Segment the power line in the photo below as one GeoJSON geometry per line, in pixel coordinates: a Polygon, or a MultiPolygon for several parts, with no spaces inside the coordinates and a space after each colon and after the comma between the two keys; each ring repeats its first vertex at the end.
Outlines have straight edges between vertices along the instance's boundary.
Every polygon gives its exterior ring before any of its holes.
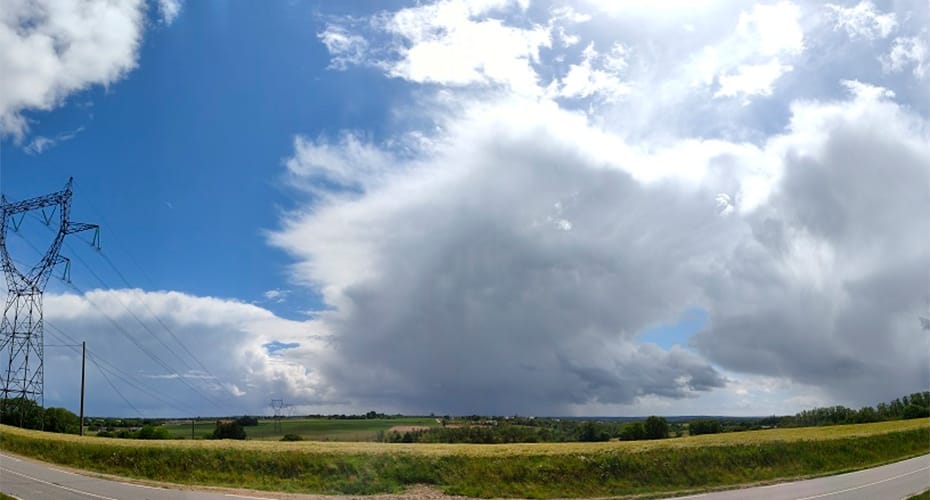
{"type": "MultiPolygon", "coordinates": [[[[131,253],[128,252],[120,243],[118,234],[113,231],[114,226],[109,221],[106,217],[103,211],[100,210],[94,202],[92,198],[88,198],[88,203],[94,213],[102,221],[101,227],[104,227],[108,229],[108,239],[114,241],[116,247],[120,249],[123,253],[149,283],[149,285],[154,285],[154,282],[146,271],[144,266],[141,266],[131,253]]],[[[77,186],[77,181],[74,182],[77,186]]]]}
{"type": "Polygon", "coordinates": [[[137,409],[119,390],[110,380],[106,375],[104,371],[96,361],[96,356],[91,355],[90,358],[91,362],[97,367],[103,377],[113,390],[121,397],[126,404],[136,412],[141,418],[145,418],[142,412],[137,409]]]}
{"type": "Polygon", "coordinates": [[[89,295],[72,283],[68,283],[80,296],[94,307],[121,333],[127,338],[151,359],[161,366],[167,371],[177,376],[179,381],[203,398],[210,402],[218,408],[223,406],[189,382],[186,378],[147,348],[124,329],[95,302],[87,296],[89,295]]]}
{"type": "MultiPolygon", "coordinates": [[[[134,320],[142,326],[149,334],[172,354],[189,370],[193,369],[181,356],[157,336],[119,297],[116,297],[121,306],[131,315],[134,320]]],[[[72,252],[77,259],[87,270],[91,275],[107,289],[111,288],[84,260],[78,253],[74,252],[72,248],[66,244],[66,248],[72,252]]]]}
{"type": "MultiPolygon", "coordinates": [[[[226,392],[226,397],[232,402],[235,395],[230,389],[219,382],[219,378],[210,371],[187,347],[180,339],[151,309],[147,304],[144,297],[132,286],[121,271],[115,265],[112,260],[97,246],[98,253],[107,263],[126,285],[130,291],[138,296],[140,303],[149,313],[169,334],[206,374],[216,381],[218,386],[226,392]]],[[[190,371],[194,371],[193,367],[181,356],[167,344],[126,305],[120,298],[116,297],[118,301],[139,325],[176,358],[190,371]]],[[[106,289],[112,289],[86,262],[86,261],[65,242],[66,248],[71,251],[84,268],[106,289]]],[[[180,377],[180,373],[174,372],[180,377]]]]}
{"type": "MultiPolygon", "coordinates": [[[[77,291],[80,296],[94,307],[125,337],[129,340],[146,355],[169,372],[177,376],[178,380],[194,392],[217,407],[221,409],[222,405],[205,393],[200,390],[190,383],[176,370],[142,344],[132,335],[127,332],[118,322],[105,312],[103,308],[87,296],[87,294],[73,283],[62,278],[59,278],[63,283],[77,291]]],[[[140,320],[117,296],[117,299],[124,308],[161,344],[166,345],[140,320]]],[[[87,269],[104,287],[109,288],[109,286],[76,254],[78,259],[87,269]]],[[[41,254],[42,253],[23,236],[19,235],[32,249],[41,254]]],[[[172,351],[173,354],[178,355],[172,351]]]]}
{"type": "MultiPolygon", "coordinates": [[[[146,395],[179,411],[183,414],[193,414],[190,408],[180,406],[168,400],[169,396],[145,385],[143,382],[134,380],[134,376],[120,369],[107,361],[104,357],[100,356],[89,348],[88,351],[98,356],[98,361],[103,364],[100,368],[107,370],[113,376],[121,380],[127,385],[146,395]]],[[[52,329],[49,333],[57,337],[62,338],[75,343],[75,339],[62,330],[51,324],[45,324],[52,329]]],[[[82,344],[76,344],[75,347],[80,347],[82,344]]],[[[76,352],[78,350],[72,349],[76,352]]]]}
{"type": "MultiPolygon", "coordinates": [[[[190,351],[177,335],[163,321],[158,315],[156,315],[144,300],[140,300],[141,304],[165,331],[169,334],[206,374],[210,376],[215,380],[219,380],[194,353],[190,351]]],[[[129,282],[105,253],[101,251],[100,255],[110,266],[113,270],[122,280],[125,285],[137,295],[141,295],[129,282]]],[[[234,395],[231,390],[220,384],[232,397],[234,395]]]]}

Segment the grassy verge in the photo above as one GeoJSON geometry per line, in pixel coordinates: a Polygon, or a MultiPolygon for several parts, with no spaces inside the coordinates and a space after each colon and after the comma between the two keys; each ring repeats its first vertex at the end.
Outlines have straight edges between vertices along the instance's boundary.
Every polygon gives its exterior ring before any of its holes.
{"type": "Polygon", "coordinates": [[[930,490],[929,490],[922,493],[908,498],[907,500],[930,500],[930,490]]]}
{"type": "Polygon", "coordinates": [[[807,429],[794,429],[702,436],[647,442],[580,443],[525,445],[393,445],[374,443],[342,443],[212,442],[192,441],[148,442],[52,435],[0,426],[2,449],[56,463],[106,473],[171,482],[295,492],[367,494],[398,491],[417,483],[434,484],[447,493],[475,496],[505,496],[556,497],[604,496],[717,488],[744,483],[832,473],[860,468],[927,453],[930,446],[930,419],[912,421],[807,429]]]}

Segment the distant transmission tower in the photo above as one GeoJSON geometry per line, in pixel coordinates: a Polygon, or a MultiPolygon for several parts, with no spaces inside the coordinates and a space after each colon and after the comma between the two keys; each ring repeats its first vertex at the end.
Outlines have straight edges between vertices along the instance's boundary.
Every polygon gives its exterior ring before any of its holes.
{"type": "Polygon", "coordinates": [[[274,413],[273,418],[273,428],[274,432],[281,432],[281,420],[283,417],[283,411],[286,406],[283,399],[272,399],[270,404],[272,408],[274,413]]]}
{"type": "Polygon", "coordinates": [[[62,191],[17,202],[8,202],[4,195],[0,195],[0,255],[8,289],[8,293],[0,326],[0,351],[7,355],[7,364],[0,369],[0,401],[16,398],[35,401],[40,407],[44,405],[44,356],[42,299],[45,287],[55,266],[65,264],[63,279],[69,279],[70,261],[59,253],[66,235],[94,229],[93,245],[99,248],[99,225],[71,222],[69,218],[73,179],[70,179],[62,191]],[[16,267],[8,251],[6,238],[8,226],[18,231],[25,215],[34,211],[40,211],[44,223],[51,227],[57,211],[59,222],[57,234],[45,254],[38,263],[28,270],[21,270],[16,267]]]}

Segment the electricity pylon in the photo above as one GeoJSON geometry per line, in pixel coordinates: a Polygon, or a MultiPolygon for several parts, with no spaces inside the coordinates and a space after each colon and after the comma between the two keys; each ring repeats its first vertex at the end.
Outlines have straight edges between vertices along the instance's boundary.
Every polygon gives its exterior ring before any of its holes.
{"type": "Polygon", "coordinates": [[[272,399],[270,404],[272,408],[274,413],[273,418],[273,428],[274,432],[281,432],[281,420],[283,417],[283,411],[286,406],[283,399],[272,399]]]}
{"type": "Polygon", "coordinates": [[[73,181],[72,177],[62,191],[17,202],[8,202],[5,196],[0,196],[0,257],[8,288],[8,293],[0,326],[0,349],[7,357],[7,364],[0,368],[0,402],[15,398],[34,401],[41,408],[44,404],[44,355],[42,298],[48,280],[57,264],[65,264],[64,279],[69,279],[70,261],[59,254],[66,235],[94,229],[93,245],[99,249],[99,226],[95,224],[76,223],[69,220],[73,181]],[[44,224],[51,226],[57,210],[59,222],[58,230],[50,246],[39,262],[27,270],[18,270],[10,255],[6,243],[7,230],[10,226],[17,232],[26,213],[40,210],[44,224]]]}

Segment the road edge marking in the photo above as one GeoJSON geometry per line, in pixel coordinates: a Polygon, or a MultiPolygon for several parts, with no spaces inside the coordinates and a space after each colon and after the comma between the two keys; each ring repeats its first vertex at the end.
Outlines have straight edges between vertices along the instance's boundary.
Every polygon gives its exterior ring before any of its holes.
{"type": "Polygon", "coordinates": [[[928,470],[930,466],[926,466],[919,469],[909,472],[896,475],[885,479],[846,489],[807,497],[799,498],[796,500],[810,500],[844,493],[891,481],[907,476],[928,470]]]}
{"type": "Polygon", "coordinates": [[[13,474],[44,484],[75,493],[101,499],[102,500],[120,500],[114,498],[101,495],[72,488],[37,478],[0,466],[0,469],[13,474]]]}

